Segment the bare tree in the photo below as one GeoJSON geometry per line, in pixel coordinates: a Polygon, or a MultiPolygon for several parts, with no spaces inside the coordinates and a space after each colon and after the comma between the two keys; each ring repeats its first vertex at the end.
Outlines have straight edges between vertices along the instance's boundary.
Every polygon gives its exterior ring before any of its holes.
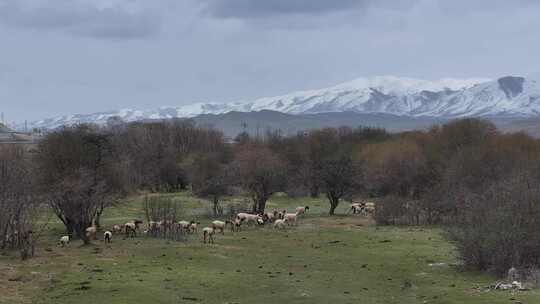
{"type": "Polygon", "coordinates": [[[214,216],[221,215],[222,211],[223,211],[219,204],[221,198],[224,196],[229,194],[230,182],[227,165],[222,163],[220,160],[220,156],[216,154],[210,154],[206,155],[202,155],[196,158],[191,168],[192,191],[197,196],[205,198],[209,198],[212,202],[212,209],[214,216]]]}
{"type": "Polygon", "coordinates": [[[273,193],[283,190],[286,184],[285,175],[285,164],[270,150],[263,146],[255,144],[250,144],[240,147],[232,166],[233,173],[237,182],[244,190],[248,192],[253,202],[253,212],[263,213],[265,209],[267,201],[273,193]]]}
{"type": "Polygon", "coordinates": [[[85,232],[86,228],[92,226],[105,208],[112,205],[122,193],[121,188],[116,179],[118,175],[114,172],[115,168],[109,136],[90,126],[82,125],[73,127],[68,127],[48,135],[39,145],[39,150],[36,158],[38,170],[40,191],[47,200],[55,214],[64,224],[69,235],[77,234],[87,245],[90,241],[85,232]]]}
{"type": "Polygon", "coordinates": [[[324,160],[321,165],[320,176],[321,185],[330,204],[329,214],[333,216],[341,198],[350,193],[357,188],[359,184],[357,179],[359,175],[358,165],[354,163],[349,155],[345,154],[338,154],[338,155],[324,160]]]}
{"type": "Polygon", "coordinates": [[[33,256],[36,237],[33,225],[37,214],[38,206],[35,200],[35,194],[33,190],[34,183],[30,155],[22,148],[18,146],[0,146],[0,234],[2,238],[0,242],[0,249],[10,248],[19,250],[23,260],[33,256]]]}

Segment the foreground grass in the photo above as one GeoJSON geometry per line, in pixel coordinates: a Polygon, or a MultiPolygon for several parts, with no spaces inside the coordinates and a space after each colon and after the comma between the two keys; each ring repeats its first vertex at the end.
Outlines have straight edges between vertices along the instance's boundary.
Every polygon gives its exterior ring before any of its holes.
{"type": "MultiPolygon", "coordinates": [[[[276,197],[270,203],[270,208],[281,208],[307,204],[314,207],[312,213],[302,220],[298,226],[285,231],[274,231],[269,228],[251,228],[236,234],[217,235],[215,245],[203,245],[196,236],[186,243],[170,242],[142,237],[124,240],[117,237],[110,246],[98,241],[92,246],[81,247],[79,242],[74,242],[67,248],[58,248],[53,245],[62,227],[54,224],[44,245],[49,251],[39,251],[38,257],[24,263],[11,256],[0,257],[0,269],[8,269],[6,284],[12,289],[0,290],[0,303],[31,302],[36,303],[210,303],[511,303],[519,301],[523,303],[540,303],[540,293],[536,291],[513,294],[506,292],[482,292],[475,288],[493,283],[495,279],[485,275],[461,271],[449,265],[456,262],[451,245],[443,239],[437,229],[405,228],[388,227],[377,228],[361,217],[343,216],[329,217],[317,213],[326,211],[324,202],[307,199],[295,200],[284,197],[276,197]],[[433,263],[446,263],[441,266],[429,266],[433,263]]],[[[107,225],[140,215],[139,202],[134,201],[110,212],[103,222],[107,225]]],[[[176,197],[201,216],[208,204],[183,194],[176,197]]]]}

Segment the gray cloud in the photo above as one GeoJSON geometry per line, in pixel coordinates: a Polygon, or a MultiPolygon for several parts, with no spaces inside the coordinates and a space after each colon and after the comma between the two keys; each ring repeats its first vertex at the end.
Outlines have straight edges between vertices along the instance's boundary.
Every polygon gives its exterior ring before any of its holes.
{"type": "Polygon", "coordinates": [[[321,14],[353,8],[361,4],[366,1],[350,0],[331,1],[325,0],[287,0],[265,1],[237,0],[207,0],[207,10],[213,15],[217,17],[239,17],[243,18],[271,16],[279,15],[300,14],[321,14]]]}
{"type": "Polygon", "coordinates": [[[391,8],[409,6],[415,2],[411,0],[312,0],[266,0],[262,1],[256,0],[202,0],[206,5],[206,10],[210,15],[220,18],[231,18],[250,19],[298,15],[323,15],[346,11],[347,10],[360,10],[368,8],[372,6],[391,8]]]}
{"type": "Polygon", "coordinates": [[[152,36],[159,32],[161,24],[160,16],[156,12],[139,8],[136,1],[112,1],[108,2],[96,0],[92,1],[84,0],[56,0],[52,1],[40,0],[0,0],[0,22],[13,27],[49,31],[60,31],[75,35],[112,39],[134,39],[152,36]]]}
{"type": "Polygon", "coordinates": [[[121,108],[153,108],[165,105],[173,106],[201,101],[231,101],[283,94],[296,90],[321,88],[363,76],[392,75],[433,79],[443,77],[482,77],[495,78],[504,75],[528,75],[540,71],[536,54],[540,53],[540,43],[538,37],[540,1],[534,0],[249,0],[0,0],[0,108],[12,119],[29,120],[64,114],[93,112],[121,108]],[[92,37],[98,39],[82,39],[78,37],[92,37]]]}

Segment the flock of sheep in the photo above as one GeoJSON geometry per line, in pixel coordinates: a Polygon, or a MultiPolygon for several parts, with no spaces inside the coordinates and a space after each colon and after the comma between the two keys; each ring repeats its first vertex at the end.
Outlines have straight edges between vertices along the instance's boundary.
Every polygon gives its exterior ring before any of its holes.
{"type": "MultiPolygon", "coordinates": [[[[214,237],[217,232],[223,234],[229,224],[232,232],[239,231],[243,225],[250,226],[263,226],[267,224],[272,224],[274,229],[283,229],[290,225],[298,226],[298,218],[304,214],[309,210],[309,206],[301,206],[296,208],[294,213],[290,213],[285,210],[279,211],[266,212],[261,214],[239,213],[232,219],[224,221],[216,220],[210,223],[211,225],[202,229],[203,237],[203,243],[214,243],[214,237]]],[[[164,230],[168,230],[172,229],[178,231],[188,234],[197,234],[200,223],[195,221],[180,221],[176,222],[164,220],[166,221],[149,221],[146,229],[142,233],[152,235],[164,230]]],[[[122,225],[114,225],[112,231],[108,230],[103,233],[103,239],[106,243],[110,243],[114,234],[119,234],[124,233],[126,237],[135,237],[144,221],[141,220],[133,220],[122,225]]],[[[368,215],[374,213],[375,209],[375,204],[370,202],[364,202],[360,203],[351,203],[348,213],[368,215]]],[[[97,227],[94,225],[86,229],[86,236],[90,239],[97,239],[97,227]]],[[[66,235],[60,238],[59,244],[63,247],[69,244],[70,237],[66,235]]]]}

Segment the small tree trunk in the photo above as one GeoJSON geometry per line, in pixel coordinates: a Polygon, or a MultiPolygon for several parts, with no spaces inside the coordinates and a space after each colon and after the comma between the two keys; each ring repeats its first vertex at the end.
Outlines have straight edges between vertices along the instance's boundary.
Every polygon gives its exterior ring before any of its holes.
{"type": "Polygon", "coordinates": [[[100,219],[102,212],[102,211],[98,212],[97,211],[96,216],[94,222],[95,225],[98,230],[100,230],[101,226],[100,225],[100,219]]]}
{"type": "Polygon", "coordinates": [[[330,208],[329,215],[335,215],[335,210],[337,207],[339,203],[339,198],[332,197],[328,200],[330,200],[330,208]]]}
{"type": "Polygon", "coordinates": [[[310,196],[313,198],[318,198],[319,196],[319,187],[318,189],[317,185],[312,185],[310,188],[310,196]]]}
{"type": "Polygon", "coordinates": [[[254,199],[253,202],[252,209],[252,213],[257,213],[258,205],[258,203],[256,199],[254,199]]]}
{"type": "Polygon", "coordinates": [[[262,198],[261,198],[258,203],[258,208],[257,212],[260,213],[264,213],[265,211],[266,199],[262,198]]]}
{"type": "Polygon", "coordinates": [[[75,235],[75,230],[74,223],[69,219],[67,219],[65,223],[66,229],[66,233],[67,231],[68,236],[73,237],[74,233],[75,235]]]}
{"type": "Polygon", "coordinates": [[[218,209],[219,201],[217,197],[214,197],[213,200],[213,212],[214,216],[218,217],[216,216],[220,215],[218,213],[218,209]]]}

